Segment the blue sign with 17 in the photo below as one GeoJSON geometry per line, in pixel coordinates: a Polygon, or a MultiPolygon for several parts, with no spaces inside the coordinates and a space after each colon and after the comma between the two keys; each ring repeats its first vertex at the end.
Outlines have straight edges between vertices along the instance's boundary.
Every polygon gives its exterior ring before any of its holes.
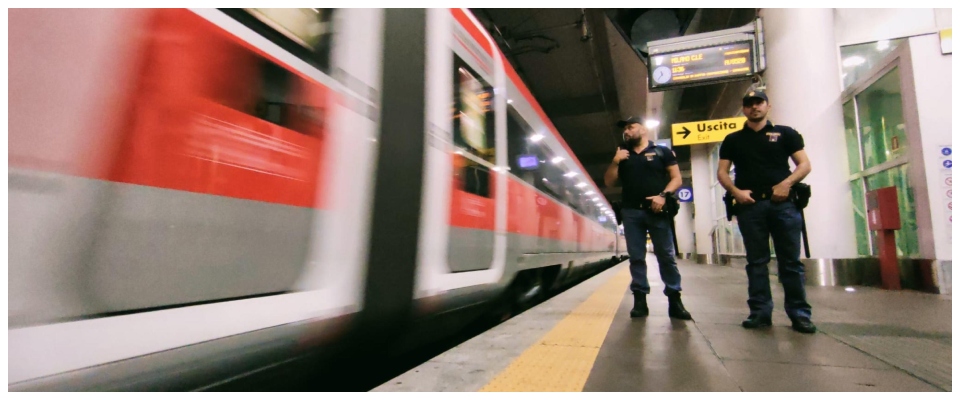
{"type": "Polygon", "coordinates": [[[692,188],[683,187],[678,190],[676,195],[680,202],[692,202],[693,198],[692,188]]]}

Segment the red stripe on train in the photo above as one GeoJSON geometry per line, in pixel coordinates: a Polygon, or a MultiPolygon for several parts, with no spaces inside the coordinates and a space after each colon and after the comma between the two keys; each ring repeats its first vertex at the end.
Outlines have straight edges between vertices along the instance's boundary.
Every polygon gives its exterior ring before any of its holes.
{"type": "Polygon", "coordinates": [[[142,45],[146,53],[125,111],[125,121],[118,134],[122,139],[108,180],[113,181],[304,207],[323,207],[323,187],[325,123],[330,103],[337,100],[330,90],[197,15],[185,10],[157,10],[147,27],[142,45]],[[266,98],[275,95],[266,88],[263,68],[269,68],[267,61],[279,66],[269,73],[287,80],[288,89],[282,98],[266,98]],[[269,113],[280,117],[286,128],[254,116],[269,113]]]}
{"type": "Polygon", "coordinates": [[[462,184],[455,179],[451,193],[450,214],[450,225],[456,227],[487,230],[494,231],[495,217],[495,192],[496,182],[501,179],[507,179],[508,192],[507,207],[507,232],[562,241],[579,243],[590,249],[600,250],[613,244],[611,237],[614,233],[604,228],[596,222],[577,213],[569,207],[521,183],[512,176],[506,178],[501,174],[492,172],[490,182],[491,190],[489,198],[466,192],[462,188],[462,184]]]}
{"type": "Polygon", "coordinates": [[[452,8],[451,12],[457,22],[458,21],[462,27],[463,26],[475,41],[491,56],[493,55],[493,51],[491,47],[490,42],[486,35],[463,10],[459,8],[452,8]]]}

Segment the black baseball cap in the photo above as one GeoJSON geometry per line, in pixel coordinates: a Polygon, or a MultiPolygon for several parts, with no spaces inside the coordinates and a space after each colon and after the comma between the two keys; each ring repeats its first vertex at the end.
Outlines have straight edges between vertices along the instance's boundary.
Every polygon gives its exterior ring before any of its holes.
{"type": "Polygon", "coordinates": [[[743,101],[745,104],[748,100],[753,99],[761,99],[768,102],[770,101],[764,91],[754,90],[754,91],[750,91],[746,93],[747,94],[743,97],[743,101]]]}
{"type": "Polygon", "coordinates": [[[643,124],[643,121],[641,117],[637,116],[631,116],[627,118],[618,122],[617,125],[618,127],[622,128],[628,125],[635,123],[643,124]]]}

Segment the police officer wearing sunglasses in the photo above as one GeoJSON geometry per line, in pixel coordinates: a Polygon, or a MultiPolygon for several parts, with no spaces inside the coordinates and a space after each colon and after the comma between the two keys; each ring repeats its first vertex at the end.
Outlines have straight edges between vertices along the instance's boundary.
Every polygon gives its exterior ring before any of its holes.
{"type": "Polygon", "coordinates": [[[769,240],[772,235],[778,267],[778,276],[785,291],[785,310],[795,330],[804,333],[814,333],[817,329],[811,321],[811,307],[806,301],[804,283],[804,267],[800,260],[802,218],[799,208],[790,199],[794,194],[791,188],[811,172],[810,162],[804,150],[804,138],[795,130],[787,126],[773,124],[766,118],[771,107],[767,95],[761,91],[750,91],[743,99],[743,113],[748,118],[742,130],[727,135],[720,148],[717,177],[720,183],[735,200],[735,212],[746,250],[750,316],[741,325],[746,328],[752,329],[770,326],[773,306],[768,269],[770,258],[769,240]],[[735,182],[731,180],[729,173],[731,163],[735,168],[735,182]],[[787,159],[792,159],[796,167],[791,173],[787,159]]]}

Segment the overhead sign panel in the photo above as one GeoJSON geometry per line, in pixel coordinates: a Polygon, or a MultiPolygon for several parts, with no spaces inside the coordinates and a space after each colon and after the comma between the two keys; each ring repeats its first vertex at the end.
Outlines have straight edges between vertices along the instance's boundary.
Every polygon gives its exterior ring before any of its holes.
{"type": "Polygon", "coordinates": [[[723,141],[726,136],[743,128],[746,121],[746,117],[736,117],[732,118],[691,122],[675,124],[671,126],[673,146],[718,142],[723,141]]]}
{"type": "Polygon", "coordinates": [[[761,72],[766,68],[762,21],[759,17],[754,22],[737,28],[653,41],[648,42],[649,60],[647,65],[649,90],[652,92],[747,79],[761,72]]]}
{"type": "Polygon", "coordinates": [[[651,68],[650,84],[652,90],[681,85],[703,84],[747,77],[755,75],[753,43],[749,42],[728,44],[664,53],[651,57],[651,68]]]}

